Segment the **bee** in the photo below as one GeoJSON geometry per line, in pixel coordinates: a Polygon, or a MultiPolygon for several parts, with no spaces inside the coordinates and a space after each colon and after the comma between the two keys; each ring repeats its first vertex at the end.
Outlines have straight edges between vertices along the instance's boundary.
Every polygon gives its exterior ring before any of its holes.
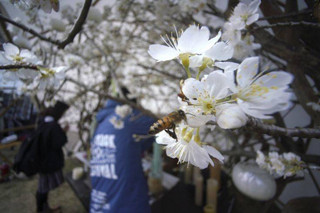
{"type": "Polygon", "coordinates": [[[171,113],[155,122],[150,128],[148,133],[152,135],[156,134],[164,130],[169,134],[172,138],[177,139],[176,133],[175,132],[175,128],[176,124],[180,123],[182,120],[186,120],[186,115],[184,111],[182,110],[176,110],[178,111],[171,112],[171,113]],[[171,128],[174,131],[170,131],[171,128]]]}

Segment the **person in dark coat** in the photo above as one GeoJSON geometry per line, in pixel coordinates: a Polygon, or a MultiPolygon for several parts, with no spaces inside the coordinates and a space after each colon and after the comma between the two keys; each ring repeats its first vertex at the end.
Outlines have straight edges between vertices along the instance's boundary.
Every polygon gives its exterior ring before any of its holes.
{"type": "Polygon", "coordinates": [[[43,120],[40,124],[38,128],[41,129],[40,144],[39,148],[40,160],[39,177],[38,188],[36,196],[37,204],[37,212],[51,212],[61,208],[51,209],[48,204],[48,195],[49,191],[54,189],[63,183],[64,181],[62,170],[64,163],[64,157],[62,147],[67,143],[67,139],[66,135],[64,131],[59,124],[58,121],[62,116],[64,112],[68,109],[68,105],[62,102],[58,101],[54,107],[50,107],[45,111],[45,115],[43,120]]]}
{"type": "MultiPolygon", "coordinates": [[[[139,110],[133,109],[132,112],[124,117],[118,114],[116,108],[124,105],[120,103],[112,100],[108,100],[103,109],[101,109],[97,115],[97,120],[98,124],[91,142],[91,152],[90,173],[92,189],[91,195],[90,210],[91,213],[99,212],[126,213],[147,213],[151,212],[149,204],[148,189],[147,182],[143,172],[141,161],[143,151],[151,147],[154,138],[143,139],[138,142],[134,139],[133,135],[147,135],[150,126],[155,120],[147,116],[142,115],[139,110]]],[[[124,94],[126,90],[123,90],[124,94]]]]}

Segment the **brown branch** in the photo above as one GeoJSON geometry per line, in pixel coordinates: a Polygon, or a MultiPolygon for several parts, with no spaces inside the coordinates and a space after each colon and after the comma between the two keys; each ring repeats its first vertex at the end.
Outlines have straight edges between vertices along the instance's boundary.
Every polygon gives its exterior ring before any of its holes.
{"type": "Polygon", "coordinates": [[[28,32],[33,35],[44,41],[46,41],[52,43],[56,45],[59,45],[59,41],[43,36],[34,30],[30,28],[25,26],[25,25],[18,23],[6,17],[1,14],[0,15],[0,19],[13,25],[27,32],[28,32]]]}
{"type": "Polygon", "coordinates": [[[77,34],[81,31],[83,24],[84,24],[88,14],[92,1],[93,0],[86,0],[83,7],[80,15],[75,24],[73,28],[66,39],[64,41],[60,42],[59,43],[58,47],[62,49],[64,49],[65,46],[72,42],[77,34]]]}
{"type": "Polygon", "coordinates": [[[264,20],[279,19],[283,19],[295,17],[303,15],[312,15],[312,10],[308,10],[304,11],[298,12],[283,14],[281,15],[267,16],[259,18],[258,21],[264,20]]]}
{"type": "Polygon", "coordinates": [[[38,70],[38,66],[31,64],[14,64],[10,65],[2,65],[1,64],[0,69],[17,69],[24,68],[29,69],[38,70]]]}
{"type": "Polygon", "coordinates": [[[316,28],[320,28],[320,24],[319,23],[315,23],[303,21],[299,22],[282,22],[274,24],[259,26],[257,26],[250,31],[254,31],[258,29],[270,28],[285,27],[291,27],[302,26],[316,28]]]}
{"type": "Polygon", "coordinates": [[[250,128],[257,131],[258,132],[270,135],[279,136],[297,137],[308,138],[320,138],[320,128],[285,128],[273,125],[264,124],[260,121],[256,119],[250,119],[248,123],[249,128],[250,128]]]}
{"type": "Polygon", "coordinates": [[[91,4],[92,0],[86,0],[83,7],[79,17],[76,22],[73,28],[68,35],[67,38],[62,41],[51,39],[53,38],[43,36],[34,30],[22,24],[16,22],[0,14],[0,19],[13,25],[35,36],[44,41],[45,41],[49,42],[58,46],[58,48],[63,49],[65,48],[65,46],[72,42],[77,34],[81,31],[83,25],[87,17],[91,4]]]}

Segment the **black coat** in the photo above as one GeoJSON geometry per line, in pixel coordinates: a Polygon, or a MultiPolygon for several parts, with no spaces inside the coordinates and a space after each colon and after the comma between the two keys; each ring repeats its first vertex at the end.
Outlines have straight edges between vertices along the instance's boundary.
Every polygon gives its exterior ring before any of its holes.
{"type": "Polygon", "coordinates": [[[67,143],[67,138],[65,133],[60,126],[56,121],[46,123],[42,123],[42,130],[40,138],[39,146],[40,160],[41,164],[40,165],[40,173],[51,173],[63,168],[64,164],[64,157],[62,149],[63,145],[67,143]]]}

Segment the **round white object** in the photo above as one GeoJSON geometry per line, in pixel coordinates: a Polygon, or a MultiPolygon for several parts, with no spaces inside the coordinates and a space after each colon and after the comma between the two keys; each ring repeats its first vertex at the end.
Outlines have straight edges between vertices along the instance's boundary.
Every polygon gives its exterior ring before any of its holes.
{"type": "Polygon", "coordinates": [[[262,169],[257,165],[248,163],[240,163],[235,165],[232,172],[232,179],[237,189],[242,193],[255,200],[264,201],[271,199],[275,195],[276,191],[276,183],[273,177],[266,171],[262,169]]]}

